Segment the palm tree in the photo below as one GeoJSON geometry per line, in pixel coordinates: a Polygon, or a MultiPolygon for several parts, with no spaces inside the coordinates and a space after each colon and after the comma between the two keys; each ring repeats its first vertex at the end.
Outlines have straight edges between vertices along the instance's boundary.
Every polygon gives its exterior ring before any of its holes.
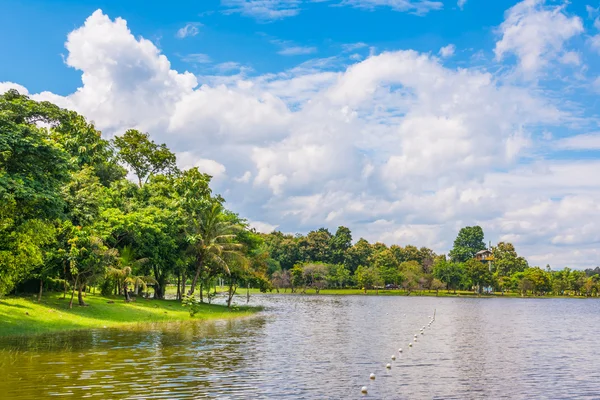
{"type": "Polygon", "coordinates": [[[194,256],[196,269],[191,286],[188,292],[188,296],[193,294],[197,283],[200,276],[207,267],[222,269],[225,273],[230,274],[229,264],[233,261],[244,261],[245,258],[242,252],[243,246],[235,241],[236,233],[240,231],[243,227],[238,221],[234,221],[224,218],[223,206],[217,202],[206,209],[193,219],[188,229],[187,240],[189,244],[189,250],[194,256]]]}
{"type": "Polygon", "coordinates": [[[139,267],[149,260],[146,258],[136,259],[134,252],[130,246],[126,246],[120,251],[120,255],[118,262],[119,267],[109,267],[107,271],[107,275],[115,279],[123,288],[125,299],[128,303],[130,300],[128,286],[130,284],[134,286],[134,292],[137,293],[138,288],[141,287],[145,289],[148,283],[153,283],[155,282],[154,278],[146,276],[137,276],[132,273],[133,269],[139,267]]]}

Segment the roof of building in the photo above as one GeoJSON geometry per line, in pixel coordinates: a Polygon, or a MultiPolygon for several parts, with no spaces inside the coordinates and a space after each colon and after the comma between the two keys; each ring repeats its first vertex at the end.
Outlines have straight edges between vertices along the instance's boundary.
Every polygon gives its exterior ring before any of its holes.
{"type": "Polygon", "coordinates": [[[482,250],[476,253],[476,255],[488,253],[491,253],[491,251],[487,249],[483,249],[485,250],[482,250]]]}

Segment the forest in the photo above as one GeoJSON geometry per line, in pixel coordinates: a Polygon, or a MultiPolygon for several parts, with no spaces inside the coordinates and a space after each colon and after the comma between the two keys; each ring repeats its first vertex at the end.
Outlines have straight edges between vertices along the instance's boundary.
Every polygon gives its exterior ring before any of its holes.
{"type": "Polygon", "coordinates": [[[47,102],[37,102],[12,90],[0,96],[0,294],[36,293],[40,300],[45,290],[62,291],[72,305],[86,306],[84,292],[97,289],[102,295],[120,295],[127,301],[141,294],[163,300],[168,286],[175,287],[175,297],[185,302],[197,297],[203,302],[215,295],[217,283],[224,284],[229,306],[238,287],[254,287],[264,291],[304,293],[311,288],[316,293],[325,288],[357,288],[365,291],[387,289],[410,293],[468,290],[478,295],[491,291],[535,296],[550,295],[598,296],[600,285],[600,269],[577,270],[530,266],[511,243],[501,242],[490,248],[492,256],[483,262],[474,258],[476,253],[487,248],[481,226],[467,226],[460,230],[449,254],[437,254],[429,248],[405,244],[370,243],[362,237],[355,241],[349,228],[340,225],[333,234],[326,228],[294,235],[277,232],[265,234],[251,229],[244,218],[226,208],[225,199],[211,190],[211,176],[195,168],[179,170],[175,154],[164,144],[156,144],[148,134],[131,129],[111,140],[104,139],[93,124],[80,115],[47,102]]]}

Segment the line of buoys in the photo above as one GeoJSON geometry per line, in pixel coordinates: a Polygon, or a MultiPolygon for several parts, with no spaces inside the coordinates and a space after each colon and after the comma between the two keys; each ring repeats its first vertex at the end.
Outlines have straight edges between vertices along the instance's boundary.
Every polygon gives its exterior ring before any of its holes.
{"type": "MultiPolygon", "coordinates": [[[[427,326],[423,326],[420,330],[420,334],[424,336],[424,331],[426,328],[429,329],[431,328],[431,324],[435,321],[435,316],[436,310],[434,309],[433,317],[429,316],[430,321],[428,322],[427,326]]],[[[361,393],[366,394],[368,393],[368,389],[366,385],[361,388],[361,393]]],[[[370,380],[375,380],[376,377],[374,373],[372,373],[369,375],[370,380]]],[[[386,364],[386,369],[391,369],[392,365],[389,363],[386,364]]],[[[413,341],[417,343],[417,334],[414,334],[413,341]]],[[[396,355],[392,354],[391,358],[394,362],[396,359],[396,355]]],[[[408,345],[410,349],[413,347],[413,343],[410,341],[408,345]]],[[[402,348],[399,348],[398,352],[401,353],[403,352],[402,348]]],[[[403,315],[406,317],[406,314],[403,315]]],[[[388,315],[388,313],[385,314],[388,315]]]]}

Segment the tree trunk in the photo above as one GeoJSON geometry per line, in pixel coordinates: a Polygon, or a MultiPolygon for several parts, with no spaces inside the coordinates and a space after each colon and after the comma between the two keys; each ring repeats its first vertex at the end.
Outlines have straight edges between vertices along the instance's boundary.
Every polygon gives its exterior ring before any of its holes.
{"type": "Polygon", "coordinates": [[[177,287],[176,300],[181,300],[181,290],[180,292],[181,286],[180,288],[181,280],[181,274],[178,273],[177,276],[177,287]]]}
{"type": "Polygon", "coordinates": [[[85,285],[81,283],[79,284],[78,293],[78,300],[79,306],[87,306],[83,299],[83,293],[82,293],[84,286],[85,285]]]}
{"type": "Polygon", "coordinates": [[[236,280],[232,279],[229,284],[228,295],[227,303],[227,307],[230,308],[231,306],[232,300],[236,290],[235,287],[235,281],[236,280]]]}
{"type": "Polygon", "coordinates": [[[123,285],[125,301],[128,302],[130,302],[130,299],[128,289],[128,285],[126,281],[124,281],[123,285]]]}
{"type": "Polygon", "coordinates": [[[38,297],[38,302],[42,302],[41,301],[43,290],[43,279],[40,279],[40,287],[38,297]]]}
{"type": "Polygon", "coordinates": [[[79,278],[78,275],[75,281],[73,286],[71,298],[69,304],[69,309],[72,309],[73,303],[74,295],[76,288],[78,285],[78,280],[79,278]]]}
{"type": "Polygon", "coordinates": [[[247,283],[247,304],[249,303],[250,297],[249,286],[250,286],[248,281],[247,283]]]}
{"type": "Polygon", "coordinates": [[[198,263],[193,279],[191,283],[191,287],[188,293],[188,295],[192,295],[193,294],[199,278],[203,266],[202,264],[202,260],[199,260],[198,263]]]}
{"type": "Polygon", "coordinates": [[[184,270],[183,274],[182,272],[181,290],[181,298],[185,294],[186,282],[187,277],[184,270]]]}

